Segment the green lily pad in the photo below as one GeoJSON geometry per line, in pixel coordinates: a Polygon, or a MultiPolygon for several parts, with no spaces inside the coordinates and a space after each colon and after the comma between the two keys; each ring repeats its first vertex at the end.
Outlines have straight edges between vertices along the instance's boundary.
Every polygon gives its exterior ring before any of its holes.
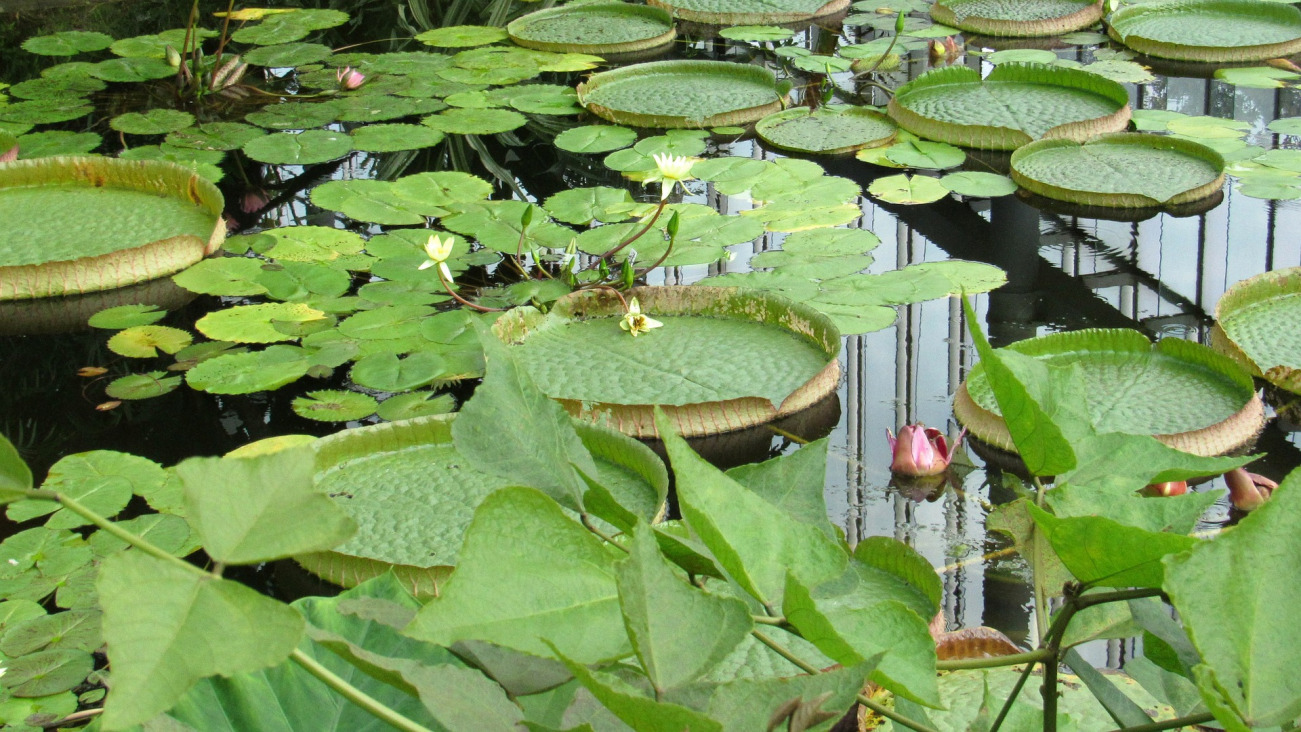
{"type": "Polygon", "coordinates": [[[593,114],[618,124],[659,128],[707,127],[748,123],[780,109],[782,97],[777,90],[775,77],[771,71],[756,66],[712,61],[662,61],[634,65],[595,74],[578,86],[578,100],[593,114]]]}
{"type": "Polygon", "coordinates": [[[84,97],[105,89],[107,85],[101,80],[88,76],[66,75],[64,76],[42,77],[21,82],[7,89],[7,93],[15,97],[26,99],[69,98],[84,97]]]}
{"type": "Polygon", "coordinates": [[[736,26],[720,29],[719,36],[732,40],[754,42],[775,42],[785,40],[794,36],[794,31],[788,28],[770,25],[750,25],[746,26],[736,26]]]}
{"type": "Polygon", "coordinates": [[[223,206],[221,194],[212,184],[173,164],[90,157],[58,157],[29,161],[17,161],[0,167],[0,246],[0,300],[32,298],[109,289],[173,273],[215,251],[224,239],[225,227],[219,216],[223,206]]]}
{"type": "Polygon", "coordinates": [[[1008,0],[942,0],[931,7],[930,15],[936,21],[970,33],[992,36],[1021,37],[1051,36],[1087,28],[1101,20],[1104,13],[1103,4],[1092,0],[1032,0],[1028,2],[1012,2],[1008,0]]]}
{"type": "Polygon", "coordinates": [[[455,399],[449,394],[437,395],[428,391],[417,391],[390,397],[379,404],[378,416],[388,421],[394,421],[447,414],[453,411],[456,405],[455,399]]]}
{"type": "Polygon", "coordinates": [[[97,63],[91,71],[91,75],[104,81],[126,83],[141,82],[172,77],[177,71],[161,58],[139,57],[126,57],[107,60],[97,63]]]}
{"type": "MultiPolygon", "coordinates": [[[[1253,439],[1263,423],[1263,409],[1248,375],[1229,359],[1199,344],[1170,337],[1153,344],[1136,331],[1096,329],[1053,334],[1021,341],[1001,349],[1033,357],[1054,369],[1073,369],[1081,391],[1094,397],[1081,406],[1097,431],[1154,436],[1171,447],[1204,457],[1232,452],[1253,439]]],[[[1016,451],[980,363],[975,366],[955,398],[954,413],[973,435],[1004,450],[1016,451]]]]}
{"type": "Polygon", "coordinates": [[[672,17],[664,9],[620,2],[591,2],[539,10],[517,18],[505,27],[512,41],[522,47],[553,52],[574,52],[601,55],[646,51],[670,44],[676,36],[672,17]]]}
{"type": "Polygon", "coordinates": [[[84,100],[75,98],[56,98],[4,104],[0,104],[0,123],[10,123],[10,125],[24,125],[47,124],[73,120],[88,115],[95,107],[84,100]]]}
{"type": "Polygon", "coordinates": [[[1228,68],[1216,69],[1215,78],[1230,84],[1250,88],[1285,88],[1288,82],[1301,78],[1301,74],[1271,67],[1249,67],[1247,68],[1228,68]]]}
{"type": "Polygon", "coordinates": [[[238,149],[251,140],[268,134],[263,130],[248,124],[233,122],[211,122],[169,133],[165,140],[168,145],[203,150],[213,150],[228,151],[238,149]]]}
{"type": "Polygon", "coordinates": [[[844,11],[849,5],[851,0],[736,0],[651,0],[650,5],[668,10],[674,17],[685,21],[722,26],[795,23],[844,11]]]}
{"type": "Polygon", "coordinates": [[[28,133],[17,137],[20,159],[30,159],[56,156],[85,155],[100,147],[102,139],[98,133],[90,132],[74,132],[62,130],[51,130],[42,132],[28,133]]]}
{"type": "Polygon", "coordinates": [[[88,31],[64,31],[53,34],[29,38],[22,43],[22,48],[30,53],[49,56],[70,56],[82,53],[104,50],[112,44],[114,39],[107,34],[88,31]]]}
{"type": "Polygon", "coordinates": [[[244,394],[277,389],[304,376],[312,365],[307,353],[301,348],[284,345],[273,345],[262,351],[226,354],[203,360],[186,372],[186,381],[192,389],[218,394],[244,394]]]}
{"type": "Polygon", "coordinates": [[[914,140],[891,145],[885,152],[886,158],[900,166],[918,169],[940,170],[960,166],[966,159],[966,154],[962,149],[952,145],[922,140],[914,140]]]}
{"type": "Polygon", "coordinates": [[[110,338],[108,342],[109,349],[120,355],[133,358],[152,358],[158,356],[160,350],[171,355],[191,344],[192,336],[187,331],[166,326],[154,325],[139,325],[122,330],[110,338]]]}
{"type": "Polygon", "coordinates": [[[309,392],[305,395],[294,399],[291,406],[294,412],[305,419],[326,422],[346,422],[361,419],[375,413],[379,403],[373,397],[358,392],[337,390],[322,390],[309,392]]]}
{"type": "Polygon", "coordinates": [[[1257,2],[1250,0],[1161,0],[1123,7],[1108,17],[1108,32],[1114,39],[1143,54],[1170,59],[1213,63],[1255,61],[1289,56],[1301,51],[1301,10],[1290,4],[1257,2]]]}
{"type": "Polygon", "coordinates": [[[242,149],[248,157],[259,162],[280,165],[304,165],[331,161],[349,155],[353,149],[351,138],[347,133],[322,130],[308,130],[300,133],[283,133],[255,138],[245,143],[242,149]]]}
{"type": "Polygon", "coordinates": [[[390,225],[423,225],[427,216],[445,213],[443,209],[403,196],[392,182],[366,179],[353,180],[330,181],[314,188],[310,195],[313,204],[319,207],[340,212],[355,220],[390,225]]]}
{"type": "Polygon", "coordinates": [[[992,64],[1015,63],[1028,63],[1053,64],[1059,60],[1058,56],[1051,50],[1027,48],[1023,49],[1014,48],[997,51],[991,54],[987,58],[992,64]]]}
{"type": "Polygon", "coordinates": [[[152,324],[164,318],[168,313],[155,305],[141,304],[133,304],[113,307],[97,312],[89,318],[88,323],[91,327],[105,329],[116,330],[152,324]]]}
{"type": "Polygon", "coordinates": [[[983,81],[976,70],[965,66],[949,66],[933,70],[900,87],[888,106],[889,115],[903,128],[925,138],[965,147],[1012,150],[1039,138],[1062,138],[1082,141],[1103,133],[1121,131],[1129,121],[1128,93],[1119,83],[1082,71],[1054,66],[1009,63],[997,66],[983,81]]]}
{"type": "Polygon", "coordinates": [[[901,204],[922,204],[936,201],[947,196],[951,191],[937,179],[929,176],[904,174],[879,178],[871,183],[868,189],[869,194],[887,202],[901,204]]]}
{"type": "Polygon", "coordinates": [[[348,21],[350,16],[346,12],[330,9],[286,9],[286,12],[265,16],[259,24],[242,27],[231,34],[231,39],[239,43],[246,43],[258,45],[270,45],[295,41],[305,37],[313,31],[337,27],[348,21]]]}
{"type": "Polygon", "coordinates": [[[1015,193],[1017,186],[1015,182],[1007,176],[990,173],[974,171],[961,171],[942,176],[939,181],[941,185],[958,194],[971,197],[988,198],[1003,196],[1015,193]]]}
{"type": "Polygon", "coordinates": [[[351,133],[353,147],[358,150],[376,153],[393,152],[431,147],[441,142],[444,137],[443,133],[427,126],[410,124],[375,124],[354,129],[351,133]]]}
{"type": "Polygon", "coordinates": [[[94,669],[94,658],[84,650],[63,649],[42,651],[8,661],[5,686],[14,697],[43,697],[72,689],[84,682],[86,677],[94,669]]]}
{"type": "Polygon", "coordinates": [[[1195,142],[1137,133],[1122,133],[1102,136],[1082,145],[1068,140],[1044,140],[1027,145],[1012,154],[1011,175],[1019,186],[1039,195],[1078,204],[1117,207],[1171,206],[1198,200],[1219,192],[1224,180],[1224,161],[1218,153],[1195,142]]]}
{"type": "Polygon", "coordinates": [[[161,135],[187,128],[195,123],[194,116],[185,111],[166,109],[153,109],[146,112],[136,112],[119,115],[110,120],[110,127],[120,132],[137,135],[161,135]]]}
{"type": "Polygon", "coordinates": [[[331,49],[321,44],[307,43],[287,43],[285,44],[268,45],[249,50],[243,57],[243,61],[249,64],[271,68],[291,68],[316,63],[330,56],[331,49]]]}
{"type": "Polygon", "coordinates": [[[181,384],[181,376],[174,376],[160,370],[141,374],[132,374],[115,379],[105,387],[105,393],[113,399],[132,400],[151,398],[168,393],[176,389],[181,384]]]}
{"type": "Polygon", "coordinates": [[[358,385],[379,391],[394,392],[410,391],[430,384],[446,373],[445,362],[438,354],[431,351],[418,351],[405,357],[390,353],[380,353],[367,356],[357,361],[349,372],[349,378],[358,385]]]}
{"type": "Polygon", "coordinates": [[[279,130],[304,130],[322,126],[335,121],[338,116],[335,105],[330,102],[311,102],[301,101],[265,106],[244,116],[246,122],[268,129],[279,130]]]}
{"type": "Polygon", "coordinates": [[[841,154],[867,147],[875,147],[888,144],[894,139],[897,128],[884,114],[860,107],[837,109],[824,107],[814,111],[804,107],[796,107],[764,117],[756,123],[755,129],[760,138],[774,147],[808,153],[841,154]]]}
{"type": "Polygon", "coordinates": [[[198,320],[195,325],[196,329],[211,339],[239,343],[268,343],[294,339],[275,326],[277,322],[300,323],[323,319],[326,314],[303,303],[267,303],[263,304],[238,306],[211,312],[198,320]]]}
{"type": "Polygon", "coordinates": [[[1212,344],[1216,349],[1228,354],[1251,372],[1282,388],[1295,393],[1301,393],[1301,343],[1292,325],[1301,309],[1301,268],[1294,267],[1263,273],[1234,284],[1221,298],[1216,308],[1216,326],[1212,331],[1212,344]]]}
{"type": "Polygon", "coordinates": [[[420,33],[414,39],[430,46],[445,48],[464,48],[491,44],[505,39],[509,36],[506,31],[499,27],[463,25],[438,28],[420,33]]]}
{"type": "Polygon", "coordinates": [[[527,118],[517,111],[501,109],[479,109],[453,108],[421,119],[423,124],[445,133],[478,135],[502,133],[521,127],[527,123],[527,118]]]}

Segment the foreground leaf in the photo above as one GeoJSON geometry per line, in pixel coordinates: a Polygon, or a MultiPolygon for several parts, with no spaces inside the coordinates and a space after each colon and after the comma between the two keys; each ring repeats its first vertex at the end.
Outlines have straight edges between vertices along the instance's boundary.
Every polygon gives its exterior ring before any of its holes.
{"type": "Polygon", "coordinates": [[[33,478],[30,470],[13,445],[4,435],[0,433],[0,503],[6,503],[23,498],[23,492],[31,489],[33,484],[33,478]]]}
{"type": "Polygon", "coordinates": [[[1092,517],[1058,518],[1030,504],[1027,509],[1062,561],[1077,579],[1086,585],[1113,587],[1160,587],[1163,579],[1161,560],[1164,556],[1191,548],[1200,541],[1191,536],[1151,531],[1121,524],[1106,518],[1092,517]]]}

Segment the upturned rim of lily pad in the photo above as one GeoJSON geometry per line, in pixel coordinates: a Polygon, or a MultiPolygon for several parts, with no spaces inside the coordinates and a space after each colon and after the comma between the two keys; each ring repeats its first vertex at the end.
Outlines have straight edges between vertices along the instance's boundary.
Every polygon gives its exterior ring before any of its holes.
{"type": "Polygon", "coordinates": [[[1105,14],[1103,0],[1093,2],[1082,0],[1080,9],[1060,16],[1034,20],[1022,20],[986,17],[978,15],[959,14],[964,0],[939,0],[930,7],[930,16],[935,22],[958,28],[964,32],[999,37],[1048,37],[1083,29],[1100,21],[1105,14]]]}
{"type": "MultiPolygon", "coordinates": [[[[197,208],[212,220],[212,232],[206,239],[190,234],[180,234],[93,256],[0,267],[0,301],[62,296],[113,289],[169,275],[186,268],[220,249],[227,233],[222,214],[225,199],[214,184],[185,167],[166,161],[132,160],[95,156],[56,156],[0,164],[0,195],[6,189],[28,189],[51,186],[93,189],[114,188],[146,194],[197,208]]],[[[64,222],[75,232],[76,222],[64,222]]]]}
{"type": "MultiPolygon", "coordinates": [[[[1068,355],[1074,359],[1088,358],[1090,354],[1131,353],[1137,356],[1156,354],[1186,363],[1191,367],[1211,373],[1229,383],[1244,396],[1243,404],[1237,411],[1218,422],[1185,432],[1151,435],[1169,447],[1200,456],[1216,456],[1236,453],[1248,447],[1265,426],[1264,406],[1248,375],[1231,359],[1205,346],[1176,338],[1168,338],[1153,343],[1135,331],[1124,329],[1086,329],[1077,331],[1054,333],[1013,343],[1002,348],[1038,358],[1068,355]]],[[[977,363],[955,393],[953,411],[958,420],[974,437],[999,450],[1018,455],[1010,433],[1002,417],[980,405],[972,397],[968,387],[974,377],[984,378],[982,365],[977,363]]]]}
{"type": "Polygon", "coordinates": [[[662,8],[670,12],[677,20],[715,27],[743,25],[775,25],[800,23],[846,11],[853,0],[831,0],[820,7],[810,12],[782,11],[752,12],[729,12],[696,10],[679,6],[665,0],[647,0],[648,5],[662,8]]]}
{"type": "MultiPolygon", "coordinates": [[[[493,332],[506,343],[519,346],[548,319],[554,322],[621,318],[625,315],[624,302],[637,297],[642,311],[652,316],[688,316],[750,320],[801,335],[825,354],[826,366],[777,404],[758,396],[688,404],[659,406],[682,437],[699,437],[730,432],[761,424],[802,411],[837,390],[840,374],[839,355],[842,341],[838,330],[829,318],[813,308],[774,294],[745,288],[696,286],[649,286],[633,288],[620,297],[608,289],[581,290],[560,298],[546,316],[533,308],[517,308],[503,315],[493,326],[493,332]]],[[[622,404],[571,399],[556,399],[575,418],[604,424],[638,439],[659,439],[653,404],[622,404]]]]}
{"type": "Polygon", "coordinates": [[[678,37],[672,16],[662,8],[619,2],[591,2],[549,8],[526,14],[512,21],[506,26],[506,30],[513,42],[525,48],[556,53],[583,53],[596,55],[629,54],[657,50],[671,44],[678,37]],[[566,41],[556,41],[530,34],[530,24],[571,16],[593,15],[598,13],[610,13],[621,14],[655,21],[663,25],[664,30],[655,35],[628,41],[613,43],[584,43],[578,40],[566,41]]]}
{"type": "Polygon", "coordinates": [[[594,74],[588,80],[577,85],[578,101],[590,112],[608,121],[627,126],[662,129],[703,128],[746,125],[782,108],[785,100],[777,90],[776,76],[771,70],[759,66],[721,61],[668,60],[636,64],[594,74]],[[610,107],[593,102],[590,98],[604,88],[617,84],[643,84],[671,95],[672,77],[678,75],[706,75],[717,76],[734,83],[741,82],[767,87],[772,90],[772,101],[746,108],[722,110],[698,119],[677,115],[654,114],[610,107]]]}
{"type": "MultiPolygon", "coordinates": [[[[1240,338],[1236,341],[1222,323],[1248,308],[1257,306],[1280,297],[1301,297],[1301,267],[1293,267],[1262,273],[1237,282],[1228,289],[1219,300],[1214,313],[1215,323],[1211,330],[1211,346],[1234,360],[1255,377],[1259,377],[1279,388],[1297,394],[1301,394],[1301,369],[1281,364],[1260,363],[1258,352],[1254,356],[1251,344],[1240,338]]],[[[1296,327],[1296,323],[1285,323],[1279,327],[1296,327]]]]}
{"type": "Polygon", "coordinates": [[[1291,56],[1301,51],[1301,9],[1283,3],[1259,2],[1252,0],[1160,0],[1123,7],[1106,18],[1106,29],[1109,36],[1119,43],[1148,56],[1185,61],[1214,63],[1260,61],[1291,56]],[[1289,40],[1272,43],[1240,45],[1192,45],[1141,36],[1125,29],[1146,15],[1189,15],[1204,14],[1207,9],[1218,6],[1238,8],[1249,14],[1269,14],[1274,22],[1290,24],[1297,29],[1297,36],[1289,40]]]}

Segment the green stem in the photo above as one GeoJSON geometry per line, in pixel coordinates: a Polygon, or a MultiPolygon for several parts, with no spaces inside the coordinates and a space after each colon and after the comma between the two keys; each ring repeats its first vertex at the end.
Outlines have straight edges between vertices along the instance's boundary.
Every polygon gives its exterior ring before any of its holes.
{"type": "Polygon", "coordinates": [[[480,312],[503,312],[507,309],[501,308],[491,308],[479,305],[469,301],[460,296],[451,286],[442,273],[441,266],[436,265],[438,269],[438,277],[446,292],[455,300],[459,303],[480,312]]]}
{"type": "Polygon", "coordinates": [[[290,656],[294,662],[347,699],[382,721],[403,732],[431,732],[431,730],[404,716],[348,683],[299,649],[294,649],[290,656]]]}
{"type": "Polygon", "coordinates": [[[753,615],[752,620],[757,624],[777,626],[785,626],[789,624],[784,617],[763,616],[753,615]]]}
{"type": "Polygon", "coordinates": [[[200,568],[169,553],[144,539],[121,528],[74,499],[64,494],[46,490],[34,490],[29,492],[28,497],[32,498],[54,500],[70,511],[80,516],[104,531],[149,555],[190,572],[207,577],[212,576],[200,568]]]}
{"type": "Polygon", "coordinates": [[[880,715],[917,732],[937,732],[936,730],[922,723],[915,721],[888,708],[864,694],[860,694],[856,696],[858,702],[880,715]]]}
{"type": "Polygon", "coordinates": [[[757,630],[750,631],[754,637],[762,643],[805,672],[811,674],[819,674],[821,671],[797,656],[792,652],[762,632],[757,630]]]}
{"type": "Polygon", "coordinates": [[[1077,611],[1091,606],[1113,602],[1125,601],[1150,597],[1164,597],[1164,593],[1159,588],[1137,588],[1131,589],[1077,596],[1073,602],[1077,611]]]}
{"type": "MultiPolygon", "coordinates": [[[[1123,728],[1123,732],[1155,732],[1187,726],[1192,726],[1214,721],[1214,715],[1208,712],[1198,714],[1131,727],[1123,728]]],[[[1121,730],[1116,730],[1112,732],[1121,732],[1121,730]]]]}
{"type": "Polygon", "coordinates": [[[1046,648],[1032,651],[992,657],[945,660],[937,661],[936,668],[940,671],[983,669],[1017,665],[1025,663],[1034,664],[1048,659],[1050,655],[1046,648]]]}
{"type": "Polygon", "coordinates": [[[989,732],[997,732],[1010,711],[1036,664],[1029,663],[1022,672],[1008,697],[991,726],[989,732]]]}
{"type": "MultiPolygon", "coordinates": [[[[1035,601],[1034,616],[1041,645],[1048,630],[1048,612],[1047,597],[1043,582],[1043,576],[1045,572],[1045,563],[1042,544],[1044,538],[1038,530],[1037,525],[1032,524],[1030,528],[1031,554],[1033,592],[1035,601]]],[[[1046,489],[1037,476],[1032,476],[1033,483],[1036,487],[1036,506],[1044,510],[1046,489]]]]}
{"type": "Polygon", "coordinates": [[[598,256],[595,261],[586,268],[589,270],[613,256],[637,239],[646,233],[655,223],[667,205],[667,198],[662,198],[652,217],[642,229],[619,244],[598,256]]]}
{"type": "Polygon", "coordinates": [[[593,524],[589,515],[583,512],[580,516],[581,521],[584,527],[603,540],[626,554],[630,553],[628,549],[622,545],[614,541],[614,539],[599,529],[593,524]]]}

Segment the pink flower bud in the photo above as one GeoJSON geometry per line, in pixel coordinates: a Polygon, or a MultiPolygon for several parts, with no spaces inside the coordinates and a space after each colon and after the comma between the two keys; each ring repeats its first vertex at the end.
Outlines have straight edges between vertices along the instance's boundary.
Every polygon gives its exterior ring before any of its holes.
{"type": "MultiPolygon", "coordinates": [[[[935,475],[945,471],[953,458],[944,436],[939,430],[919,424],[903,426],[897,438],[887,429],[887,438],[893,455],[891,467],[891,471],[899,474],[915,476],[935,475]]],[[[954,446],[955,450],[961,442],[965,430],[959,436],[954,446]]]]}
{"type": "Polygon", "coordinates": [[[1187,485],[1186,481],[1168,481],[1166,482],[1151,484],[1145,487],[1142,491],[1145,496],[1165,497],[1183,495],[1187,493],[1187,485]]]}
{"type": "Polygon", "coordinates": [[[0,154],[0,163],[16,161],[18,157],[19,147],[18,145],[14,145],[11,149],[0,154]]]}
{"type": "Polygon", "coordinates": [[[1270,498],[1271,494],[1279,486],[1276,482],[1263,476],[1249,472],[1242,468],[1236,468],[1224,474],[1225,482],[1229,489],[1230,500],[1234,508],[1243,511],[1250,511],[1257,508],[1270,498]]]}
{"type": "Polygon", "coordinates": [[[349,66],[346,66],[335,73],[341,90],[346,91],[356,90],[364,83],[365,75],[349,66]]]}

